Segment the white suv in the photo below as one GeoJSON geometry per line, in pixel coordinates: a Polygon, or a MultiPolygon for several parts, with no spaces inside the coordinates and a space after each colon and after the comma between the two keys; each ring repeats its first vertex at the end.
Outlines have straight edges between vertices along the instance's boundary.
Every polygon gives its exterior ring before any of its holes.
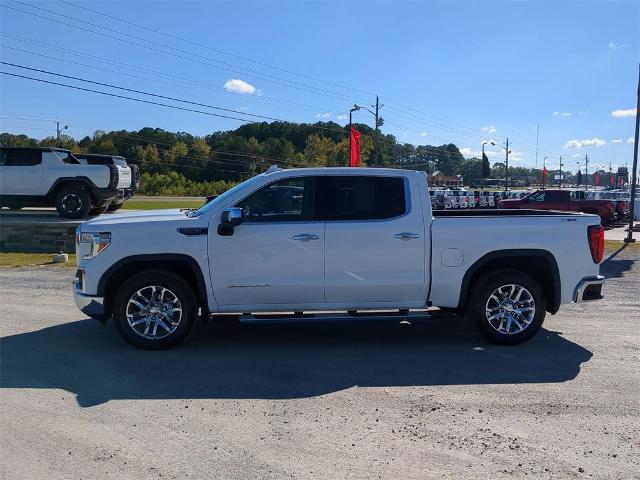
{"type": "Polygon", "coordinates": [[[0,152],[0,206],[16,209],[28,206],[55,206],[61,216],[74,219],[81,218],[89,214],[97,214],[105,212],[113,200],[117,199],[121,190],[132,187],[132,170],[129,166],[109,165],[84,165],[76,159],[69,150],[49,147],[38,148],[16,147],[1,147],[0,152]]]}

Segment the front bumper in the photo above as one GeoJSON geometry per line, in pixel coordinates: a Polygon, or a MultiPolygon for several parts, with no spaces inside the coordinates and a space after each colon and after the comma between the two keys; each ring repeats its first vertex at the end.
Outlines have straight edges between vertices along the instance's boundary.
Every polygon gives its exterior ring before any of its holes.
{"type": "Polygon", "coordinates": [[[81,287],[80,279],[76,278],[74,281],[74,300],[77,306],[84,314],[97,320],[104,321],[108,318],[104,306],[104,298],[100,297],[87,295],[82,292],[81,287]]]}
{"type": "Polygon", "coordinates": [[[605,277],[601,275],[595,275],[597,276],[583,278],[575,288],[573,301],[577,303],[589,301],[599,300],[603,298],[601,290],[605,280],[605,277]]]}

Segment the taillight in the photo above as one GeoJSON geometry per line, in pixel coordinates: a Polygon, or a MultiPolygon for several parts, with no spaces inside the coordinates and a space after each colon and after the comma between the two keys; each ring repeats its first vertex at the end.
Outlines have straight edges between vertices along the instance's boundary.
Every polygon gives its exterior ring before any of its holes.
{"type": "Polygon", "coordinates": [[[593,262],[597,264],[601,262],[603,258],[604,250],[604,228],[600,225],[590,225],[587,231],[590,250],[593,262]]]}

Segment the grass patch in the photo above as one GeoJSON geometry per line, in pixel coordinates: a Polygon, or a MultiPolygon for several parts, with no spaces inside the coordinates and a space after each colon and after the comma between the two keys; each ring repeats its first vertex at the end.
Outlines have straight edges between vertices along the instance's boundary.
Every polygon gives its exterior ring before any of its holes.
{"type": "Polygon", "coordinates": [[[134,198],[125,202],[122,209],[133,210],[152,210],[161,209],[184,208],[198,208],[204,205],[204,201],[200,199],[169,199],[171,198],[155,199],[151,198],[145,199],[140,199],[134,198]]]}
{"type": "Polygon", "coordinates": [[[51,266],[55,268],[62,267],[76,267],[76,259],[75,254],[69,254],[69,261],[66,263],[60,263],[56,264],[52,263],[52,254],[34,253],[14,253],[0,252],[0,267],[12,267],[35,266],[51,266]]]}
{"type": "Polygon", "coordinates": [[[640,238],[638,234],[634,233],[634,237],[637,241],[633,243],[626,244],[622,241],[616,240],[605,240],[605,250],[604,254],[605,258],[609,255],[620,249],[624,247],[626,251],[635,252],[640,253],[640,238]]]}

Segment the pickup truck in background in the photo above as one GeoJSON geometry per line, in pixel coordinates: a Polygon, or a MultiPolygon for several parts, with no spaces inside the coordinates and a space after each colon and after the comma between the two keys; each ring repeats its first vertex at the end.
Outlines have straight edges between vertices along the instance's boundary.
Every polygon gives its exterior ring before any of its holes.
{"type": "Polygon", "coordinates": [[[121,208],[125,201],[133,197],[140,185],[140,170],[137,164],[128,164],[125,158],[121,156],[102,154],[93,154],[75,153],[73,154],[82,164],[91,165],[116,165],[122,167],[129,167],[131,170],[131,183],[126,188],[120,189],[118,197],[111,201],[108,207],[107,211],[115,211],[121,208]]]}
{"type": "Polygon", "coordinates": [[[506,199],[498,201],[498,208],[505,209],[523,209],[550,210],[568,212],[579,212],[597,215],[600,217],[602,225],[609,225],[615,221],[615,215],[616,211],[614,202],[609,200],[589,199],[584,199],[583,192],[578,192],[567,190],[538,190],[518,199],[506,199]]]}
{"type": "Polygon", "coordinates": [[[103,321],[113,317],[121,336],[135,346],[147,349],[169,348],[185,338],[200,318],[215,318],[219,314],[259,317],[266,312],[291,312],[300,318],[321,311],[347,312],[347,316],[360,316],[383,310],[406,319],[411,310],[436,306],[467,314],[486,337],[500,344],[515,344],[531,338],[540,328],[547,312],[555,314],[562,304],[600,299],[604,278],[598,273],[604,246],[604,232],[597,215],[529,210],[452,210],[432,212],[425,172],[391,169],[348,168],[272,169],[241,183],[194,211],[171,210],[136,212],[90,220],[77,228],[77,270],[73,288],[77,306],[87,315],[103,321]]]}
{"type": "Polygon", "coordinates": [[[59,214],[65,218],[76,219],[105,212],[111,203],[119,197],[121,191],[131,187],[132,175],[130,167],[112,164],[106,165],[97,165],[83,164],[68,150],[50,147],[33,148],[29,147],[1,147],[0,152],[0,205],[13,209],[19,209],[23,207],[55,206],[59,214]]]}

